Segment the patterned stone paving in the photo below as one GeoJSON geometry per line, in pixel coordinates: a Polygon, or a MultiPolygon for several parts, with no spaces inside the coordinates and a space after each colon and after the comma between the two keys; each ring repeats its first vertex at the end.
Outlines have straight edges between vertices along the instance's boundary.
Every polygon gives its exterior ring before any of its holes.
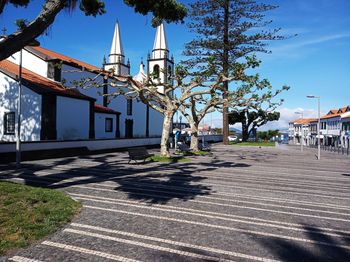
{"type": "Polygon", "coordinates": [[[325,152],[321,162],[317,161],[313,149],[300,152],[297,147],[287,146],[261,149],[214,145],[212,156],[198,157],[187,163],[150,163],[128,166],[126,153],[114,153],[26,162],[21,170],[14,170],[9,166],[1,166],[0,178],[33,185],[37,185],[62,190],[83,204],[82,212],[72,223],[43,241],[0,260],[24,262],[51,261],[350,261],[350,158],[325,152]]]}

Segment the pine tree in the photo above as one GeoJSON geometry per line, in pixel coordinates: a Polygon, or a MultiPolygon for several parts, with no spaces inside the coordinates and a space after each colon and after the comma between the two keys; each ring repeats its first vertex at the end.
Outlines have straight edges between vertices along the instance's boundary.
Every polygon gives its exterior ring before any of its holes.
{"type": "MultiPolygon", "coordinates": [[[[214,59],[220,73],[227,75],[231,74],[231,70],[230,64],[233,64],[241,58],[248,56],[253,53],[260,52],[268,53],[266,40],[280,40],[286,37],[279,35],[280,28],[272,29],[264,29],[273,22],[265,19],[265,13],[278,7],[277,6],[260,3],[254,0],[204,0],[190,4],[189,16],[191,21],[188,25],[191,31],[196,34],[196,38],[186,44],[184,54],[189,57],[184,63],[196,72],[200,72],[210,59],[214,59]]],[[[228,107],[223,107],[223,130],[224,144],[228,143],[229,128],[228,115],[228,107]]],[[[228,82],[224,82],[223,87],[223,97],[227,98],[229,87],[228,82]]]]}

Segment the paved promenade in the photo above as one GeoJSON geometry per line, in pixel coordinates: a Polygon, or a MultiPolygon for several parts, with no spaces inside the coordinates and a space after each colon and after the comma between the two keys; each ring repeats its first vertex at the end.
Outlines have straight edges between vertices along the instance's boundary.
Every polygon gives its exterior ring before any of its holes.
{"type": "Polygon", "coordinates": [[[0,177],[28,184],[35,184],[62,190],[83,204],[82,212],[73,222],[55,234],[25,250],[21,250],[9,259],[15,261],[182,261],[350,261],[350,158],[330,153],[320,162],[315,159],[314,151],[308,150],[302,153],[295,147],[268,148],[264,149],[216,145],[211,156],[197,157],[188,163],[150,163],[138,165],[128,165],[126,153],[113,153],[100,155],[27,162],[21,171],[1,171],[0,177]]]}

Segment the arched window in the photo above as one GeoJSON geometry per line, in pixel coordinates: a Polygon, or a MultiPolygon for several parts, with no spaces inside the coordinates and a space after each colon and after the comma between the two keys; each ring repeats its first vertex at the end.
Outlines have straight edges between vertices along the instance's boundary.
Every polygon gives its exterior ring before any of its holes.
{"type": "Polygon", "coordinates": [[[153,72],[155,80],[157,78],[159,78],[160,70],[160,69],[159,65],[155,65],[153,68],[153,72]]]}

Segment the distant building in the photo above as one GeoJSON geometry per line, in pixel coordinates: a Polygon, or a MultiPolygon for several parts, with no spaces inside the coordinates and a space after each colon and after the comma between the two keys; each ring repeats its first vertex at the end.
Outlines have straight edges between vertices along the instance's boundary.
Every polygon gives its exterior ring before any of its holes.
{"type": "Polygon", "coordinates": [[[203,135],[207,135],[211,134],[211,126],[207,124],[203,124],[198,127],[199,134],[203,135]]]}
{"type": "MultiPolygon", "coordinates": [[[[347,148],[349,147],[350,131],[350,105],[337,109],[332,109],[325,115],[320,118],[320,139],[321,145],[328,146],[333,146],[347,148]]],[[[317,145],[318,141],[317,127],[318,125],[318,119],[297,119],[289,122],[289,137],[290,143],[296,144],[300,144],[301,142],[305,145],[317,145]],[[303,140],[300,138],[303,137],[303,140]]]]}
{"type": "Polygon", "coordinates": [[[297,144],[303,143],[303,145],[306,145],[310,143],[311,134],[310,123],[311,123],[316,119],[310,118],[300,118],[289,122],[289,139],[292,143],[297,144]]]}

